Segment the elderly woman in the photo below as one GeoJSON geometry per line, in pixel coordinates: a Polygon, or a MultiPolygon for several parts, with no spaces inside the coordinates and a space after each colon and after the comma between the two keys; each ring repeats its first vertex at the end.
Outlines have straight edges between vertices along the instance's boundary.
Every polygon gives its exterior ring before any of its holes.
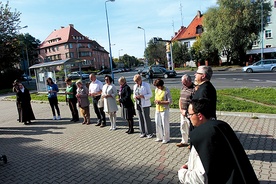
{"type": "Polygon", "coordinates": [[[154,86],[156,86],[155,93],[155,101],[154,101],[156,105],[155,119],[156,127],[156,142],[162,141],[163,144],[165,144],[169,142],[170,140],[170,136],[169,117],[169,106],[172,102],[172,98],[170,92],[170,90],[164,86],[164,82],[162,79],[158,79],[154,81],[154,86]]]}
{"type": "Polygon", "coordinates": [[[130,134],[134,133],[133,124],[134,124],[133,119],[134,114],[135,116],[135,111],[133,102],[131,99],[131,90],[129,86],[127,85],[125,77],[121,76],[118,80],[120,87],[119,94],[119,98],[118,100],[121,106],[121,114],[123,118],[127,120],[129,128],[128,129],[126,132],[126,133],[130,134]]]}
{"type": "Polygon", "coordinates": [[[133,90],[133,97],[135,100],[135,105],[137,112],[138,118],[139,118],[140,138],[146,137],[148,138],[152,138],[153,134],[153,129],[151,124],[150,113],[150,108],[151,104],[150,99],[152,96],[152,92],[149,83],[142,81],[142,79],[140,75],[138,74],[136,74],[133,79],[136,84],[134,85],[133,90]]]}
{"type": "Polygon", "coordinates": [[[110,129],[108,130],[116,130],[116,111],[118,111],[118,109],[116,99],[117,91],[115,85],[112,84],[112,80],[111,76],[107,75],[105,77],[105,83],[107,83],[103,86],[102,91],[101,98],[105,99],[104,100],[104,107],[103,111],[108,114],[109,114],[111,125],[110,129]]]}
{"type": "Polygon", "coordinates": [[[76,82],[77,88],[77,93],[76,95],[79,107],[80,107],[80,112],[82,115],[84,119],[83,124],[89,125],[90,123],[90,114],[89,107],[90,101],[89,103],[88,95],[89,93],[87,88],[85,84],[84,86],[81,80],[80,80],[76,82]]]}

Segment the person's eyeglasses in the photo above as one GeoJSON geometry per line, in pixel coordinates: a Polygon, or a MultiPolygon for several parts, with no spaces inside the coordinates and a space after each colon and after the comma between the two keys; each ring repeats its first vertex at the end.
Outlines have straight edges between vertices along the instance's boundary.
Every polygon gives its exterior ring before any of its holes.
{"type": "Polygon", "coordinates": [[[105,78],[105,81],[109,80],[107,79],[109,78],[105,78]]]}
{"type": "Polygon", "coordinates": [[[203,73],[196,72],[196,74],[203,75],[203,73]]]}
{"type": "Polygon", "coordinates": [[[191,117],[196,114],[197,114],[199,113],[195,113],[189,114],[188,112],[187,117],[191,117]]]}

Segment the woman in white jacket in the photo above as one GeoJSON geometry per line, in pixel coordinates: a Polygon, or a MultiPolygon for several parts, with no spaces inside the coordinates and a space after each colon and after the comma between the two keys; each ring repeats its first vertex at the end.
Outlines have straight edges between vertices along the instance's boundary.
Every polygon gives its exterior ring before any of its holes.
{"type": "Polygon", "coordinates": [[[135,106],[139,120],[140,136],[141,138],[145,137],[150,138],[152,138],[153,134],[153,130],[150,117],[150,108],[151,104],[150,99],[152,96],[152,92],[149,83],[142,81],[142,79],[140,75],[138,74],[136,74],[133,79],[136,84],[134,85],[133,90],[133,97],[135,100],[135,106]]]}
{"type": "Polygon", "coordinates": [[[104,107],[103,111],[108,114],[109,114],[111,125],[110,129],[108,130],[116,130],[116,111],[118,111],[117,102],[116,103],[117,90],[114,84],[112,84],[112,80],[111,76],[107,75],[105,76],[105,80],[106,84],[103,87],[101,97],[102,98],[104,99],[104,107]]]}

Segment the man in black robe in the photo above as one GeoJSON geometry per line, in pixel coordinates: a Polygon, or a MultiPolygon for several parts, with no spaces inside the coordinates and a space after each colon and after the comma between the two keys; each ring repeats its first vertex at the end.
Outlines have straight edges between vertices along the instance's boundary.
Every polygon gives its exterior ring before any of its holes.
{"type": "Polygon", "coordinates": [[[244,150],[244,149],[232,128],[225,122],[217,120],[211,120],[211,114],[210,101],[207,99],[201,99],[197,100],[193,100],[189,106],[188,111],[188,115],[195,128],[190,134],[190,138],[192,145],[192,149],[189,157],[189,161],[179,170],[179,178],[182,183],[190,182],[191,183],[221,183],[234,184],[238,183],[241,184],[245,183],[252,184],[259,183],[251,164],[244,150]]]}

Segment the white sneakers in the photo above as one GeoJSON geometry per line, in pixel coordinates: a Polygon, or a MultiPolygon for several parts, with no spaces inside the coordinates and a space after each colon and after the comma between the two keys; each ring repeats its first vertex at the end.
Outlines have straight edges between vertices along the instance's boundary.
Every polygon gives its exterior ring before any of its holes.
{"type": "Polygon", "coordinates": [[[57,116],[53,116],[53,120],[60,120],[62,118],[59,116],[55,117],[57,116]]]}

